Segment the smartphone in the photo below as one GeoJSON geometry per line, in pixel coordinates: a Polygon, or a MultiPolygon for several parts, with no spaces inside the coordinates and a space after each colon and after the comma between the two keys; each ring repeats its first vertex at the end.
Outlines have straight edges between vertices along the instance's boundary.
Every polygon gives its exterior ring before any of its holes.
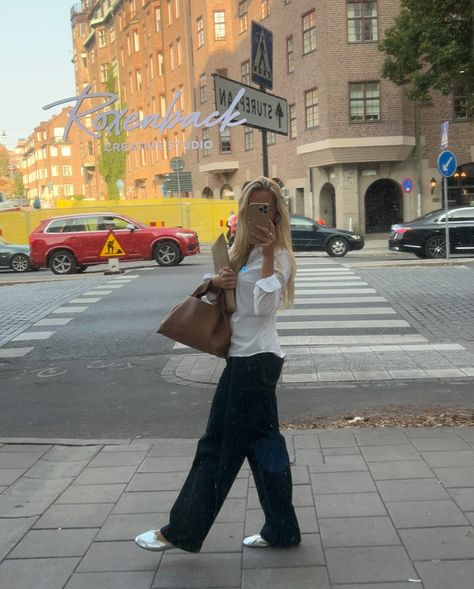
{"type": "Polygon", "coordinates": [[[268,203],[252,203],[248,205],[248,218],[249,244],[253,244],[258,243],[258,239],[253,236],[251,232],[258,233],[257,225],[266,229],[269,225],[270,215],[270,211],[268,203]]]}

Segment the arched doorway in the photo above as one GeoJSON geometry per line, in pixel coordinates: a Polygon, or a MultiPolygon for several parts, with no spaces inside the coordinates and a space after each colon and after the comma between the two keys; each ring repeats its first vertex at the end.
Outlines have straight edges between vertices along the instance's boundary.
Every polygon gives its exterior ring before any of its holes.
{"type": "Polygon", "coordinates": [[[206,186],[202,191],[202,198],[212,199],[214,195],[212,190],[210,187],[206,186]]]}
{"type": "Polygon", "coordinates": [[[220,195],[221,199],[233,199],[235,195],[234,196],[234,191],[232,187],[228,184],[226,184],[228,183],[224,184],[221,190],[220,195]]]}
{"type": "Polygon", "coordinates": [[[320,193],[320,211],[319,218],[325,221],[326,225],[330,227],[336,227],[335,189],[334,186],[328,182],[322,186],[320,193]]]}
{"type": "Polygon", "coordinates": [[[450,207],[459,206],[474,206],[474,163],[470,162],[459,166],[452,177],[447,178],[448,190],[448,202],[450,207]]]}
{"type": "Polygon", "coordinates": [[[403,200],[401,188],[397,182],[389,179],[382,179],[376,181],[370,185],[365,194],[365,221],[366,233],[371,233],[388,232],[392,224],[403,221],[403,200]]]}

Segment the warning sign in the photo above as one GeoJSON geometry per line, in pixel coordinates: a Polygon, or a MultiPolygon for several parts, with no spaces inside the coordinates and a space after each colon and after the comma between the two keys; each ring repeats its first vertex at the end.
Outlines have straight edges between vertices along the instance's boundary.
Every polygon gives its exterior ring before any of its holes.
{"type": "Polygon", "coordinates": [[[273,71],[272,56],[273,58],[273,36],[272,32],[254,21],[252,21],[251,36],[251,67],[252,81],[261,85],[268,89],[272,89],[273,71]]]}
{"type": "Polygon", "coordinates": [[[119,243],[113,231],[110,231],[108,235],[105,243],[99,256],[104,256],[106,257],[111,256],[115,257],[120,256],[124,256],[125,252],[119,243]]]}

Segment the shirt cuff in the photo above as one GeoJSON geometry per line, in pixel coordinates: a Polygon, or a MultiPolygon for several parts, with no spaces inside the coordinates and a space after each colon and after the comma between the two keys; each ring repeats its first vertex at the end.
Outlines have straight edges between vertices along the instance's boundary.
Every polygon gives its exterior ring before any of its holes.
{"type": "Polygon", "coordinates": [[[269,293],[277,291],[281,289],[281,283],[277,278],[274,273],[273,275],[259,280],[255,283],[255,286],[269,293]]]}

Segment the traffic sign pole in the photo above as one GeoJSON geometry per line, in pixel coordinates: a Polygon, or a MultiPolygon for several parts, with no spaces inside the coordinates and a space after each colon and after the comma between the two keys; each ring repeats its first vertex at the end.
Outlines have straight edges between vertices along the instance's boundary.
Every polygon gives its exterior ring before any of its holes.
{"type": "Polygon", "coordinates": [[[443,192],[444,198],[445,220],[445,230],[446,252],[446,259],[450,259],[450,239],[449,234],[448,211],[448,198],[447,181],[447,177],[443,175],[443,192]]]}
{"type": "MultiPolygon", "coordinates": [[[[443,193],[445,217],[445,231],[446,253],[446,259],[449,259],[450,253],[450,242],[448,216],[448,197],[447,178],[453,176],[457,167],[457,162],[455,154],[448,150],[443,150],[438,157],[437,166],[439,171],[443,177],[443,193]]],[[[447,142],[447,129],[446,131],[446,144],[447,142]]]]}
{"type": "MultiPolygon", "coordinates": [[[[262,152],[263,174],[264,177],[269,177],[269,170],[268,153],[267,130],[261,129],[262,147],[262,152]]],[[[260,90],[266,94],[266,88],[260,85],[260,90]]]]}

